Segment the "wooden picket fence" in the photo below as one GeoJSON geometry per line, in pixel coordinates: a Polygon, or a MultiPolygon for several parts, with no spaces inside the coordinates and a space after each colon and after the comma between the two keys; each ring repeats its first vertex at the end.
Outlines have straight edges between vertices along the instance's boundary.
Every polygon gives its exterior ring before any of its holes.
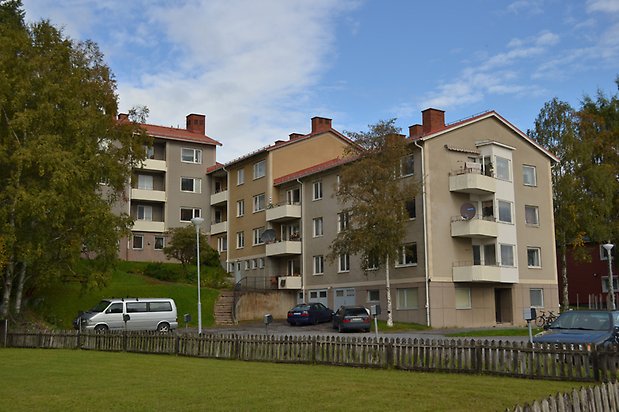
{"type": "Polygon", "coordinates": [[[600,384],[592,387],[575,389],[569,393],[559,393],[539,401],[536,401],[531,404],[517,405],[509,411],[518,412],[561,412],[584,411],[598,411],[602,412],[611,411],[619,411],[619,383],[615,381],[600,384]]]}
{"type": "Polygon", "coordinates": [[[162,334],[151,332],[133,332],[81,333],[77,331],[9,331],[5,336],[4,346],[30,348],[56,348],[147,353],[209,358],[290,363],[321,364],[378,368],[392,368],[416,371],[486,374],[524,378],[598,382],[612,381],[616,379],[619,360],[619,347],[577,348],[570,345],[543,345],[520,342],[485,340],[473,340],[332,336],[245,335],[229,333],[205,334],[201,336],[194,334],[162,334]]]}

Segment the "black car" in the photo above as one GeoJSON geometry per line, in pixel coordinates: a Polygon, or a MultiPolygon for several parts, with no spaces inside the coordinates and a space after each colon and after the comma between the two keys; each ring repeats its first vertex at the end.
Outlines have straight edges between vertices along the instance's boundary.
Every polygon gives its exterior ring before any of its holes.
{"type": "Polygon", "coordinates": [[[362,306],[341,306],[333,317],[333,328],[341,332],[353,330],[360,330],[366,332],[370,332],[371,318],[368,309],[362,306]]]}
{"type": "Polygon", "coordinates": [[[611,344],[619,343],[619,311],[574,310],[563,313],[542,332],[533,337],[533,343],[546,343],[569,344],[588,345],[611,344]]]}
{"type": "Polygon", "coordinates": [[[287,312],[287,321],[291,326],[300,325],[314,324],[331,321],[333,315],[333,311],[321,303],[303,303],[297,305],[287,312]]]}

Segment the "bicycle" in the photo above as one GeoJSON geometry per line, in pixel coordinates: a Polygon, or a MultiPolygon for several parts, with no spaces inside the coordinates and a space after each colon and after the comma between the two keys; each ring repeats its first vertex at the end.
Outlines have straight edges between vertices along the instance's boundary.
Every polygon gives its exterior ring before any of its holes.
{"type": "Polygon", "coordinates": [[[543,327],[547,325],[549,325],[559,316],[555,315],[552,311],[549,311],[547,315],[544,311],[540,311],[540,314],[536,317],[535,322],[536,326],[539,327],[543,327]]]}

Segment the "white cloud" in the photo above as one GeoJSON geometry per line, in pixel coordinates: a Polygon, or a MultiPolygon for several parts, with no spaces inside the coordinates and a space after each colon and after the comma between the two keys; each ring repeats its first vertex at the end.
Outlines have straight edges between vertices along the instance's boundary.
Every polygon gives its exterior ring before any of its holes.
{"type": "Polygon", "coordinates": [[[587,10],[590,12],[617,13],[619,13],[619,0],[588,0],[586,4],[587,10]]]}

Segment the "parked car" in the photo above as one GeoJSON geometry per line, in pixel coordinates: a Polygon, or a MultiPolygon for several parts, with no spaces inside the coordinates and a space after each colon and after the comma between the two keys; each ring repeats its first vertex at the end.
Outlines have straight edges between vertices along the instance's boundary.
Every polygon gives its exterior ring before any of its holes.
{"type": "Polygon", "coordinates": [[[371,318],[368,309],[362,306],[341,306],[333,317],[333,328],[341,332],[353,330],[361,330],[365,332],[370,332],[371,318]]]}
{"type": "Polygon", "coordinates": [[[297,305],[287,312],[287,321],[291,326],[300,325],[314,324],[331,321],[333,315],[333,311],[321,303],[303,303],[297,305]]]}
{"type": "Polygon", "coordinates": [[[540,343],[577,344],[584,345],[591,344],[595,345],[604,344],[612,344],[619,343],[619,311],[574,310],[563,313],[540,333],[533,337],[533,343],[540,343]]]}

